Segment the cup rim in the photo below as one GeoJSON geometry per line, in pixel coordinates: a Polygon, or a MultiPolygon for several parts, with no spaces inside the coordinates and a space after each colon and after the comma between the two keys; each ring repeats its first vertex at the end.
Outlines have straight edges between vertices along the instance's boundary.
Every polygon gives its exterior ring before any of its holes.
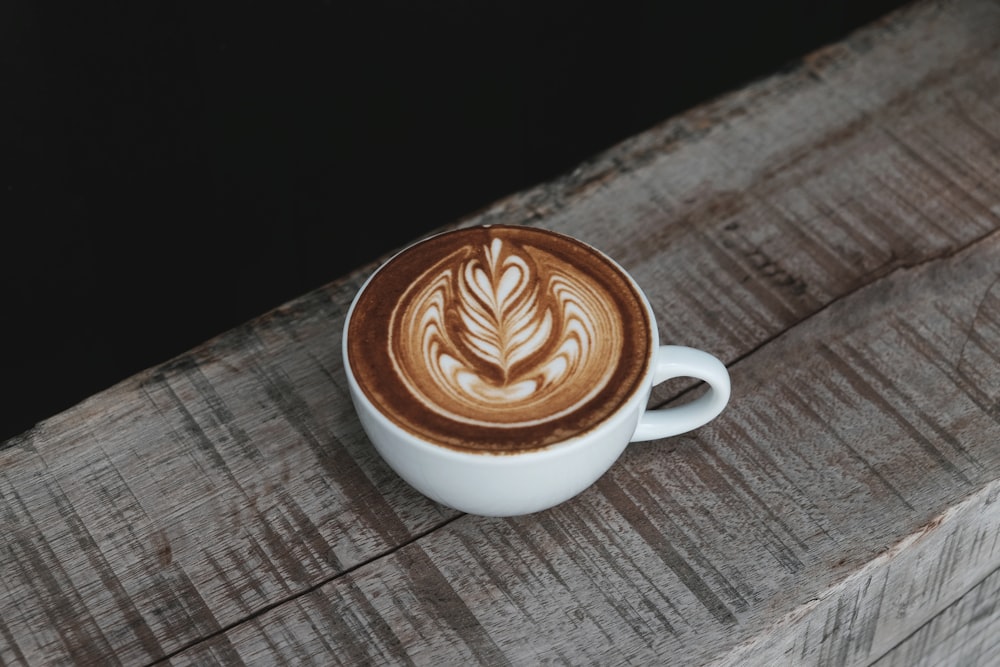
{"type": "Polygon", "coordinates": [[[626,269],[617,261],[598,248],[576,237],[553,230],[527,225],[495,224],[476,224],[447,229],[427,236],[406,245],[391,255],[371,272],[356,292],[344,318],[341,339],[342,362],[352,398],[363,402],[370,413],[376,415],[382,425],[388,427],[397,436],[413,446],[463,461],[487,461],[494,465],[504,461],[523,461],[525,457],[542,458],[559,455],[568,449],[584,446],[606,431],[611,430],[630,415],[638,401],[644,410],[651,389],[656,355],[660,346],[659,329],[652,307],[644,291],[626,269]],[[357,304],[374,278],[399,255],[424,242],[439,236],[464,230],[490,227],[522,227],[558,236],[584,246],[603,257],[629,283],[645,310],[648,322],[649,342],[644,369],[633,391],[618,409],[586,430],[541,447],[516,451],[460,450],[422,438],[401,427],[372,402],[357,380],[351,367],[348,351],[348,342],[351,319],[357,304]]]}

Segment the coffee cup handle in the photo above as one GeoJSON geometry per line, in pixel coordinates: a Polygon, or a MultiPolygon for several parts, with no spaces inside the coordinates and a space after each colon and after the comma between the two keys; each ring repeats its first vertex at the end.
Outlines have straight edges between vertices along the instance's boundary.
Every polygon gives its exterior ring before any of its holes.
{"type": "Polygon", "coordinates": [[[647,410],[642,414],[631,441],[636,442],[659,439],[687,432],[703,425],[715,418],[723,409],[729,400],[731,389],[729,374],[725,366],[715,357],[703,351],[683,346],[664,345],[659,347],[654,369],[653,386],[669,379],[680,377],[693,377],[709,383],[709,390],[697,399],[679,406],[647,410]]]}

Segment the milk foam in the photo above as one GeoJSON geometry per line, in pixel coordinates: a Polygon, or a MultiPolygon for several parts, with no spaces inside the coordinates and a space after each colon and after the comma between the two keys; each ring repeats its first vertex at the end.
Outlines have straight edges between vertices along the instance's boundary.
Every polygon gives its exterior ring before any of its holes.
{"type": "Polygon", "coordinates": [[[487,243],[459,248],[424,271],[409,287],[393,308],[390,324],[389,356],[400,381],[427,410],[459,422],[484,426],[519,427],[556,419],[581,407],[604,389],[618,364],[625,334],[623,321],[613,298],[577,267],[530,243],[495,237],[487,243]]]}

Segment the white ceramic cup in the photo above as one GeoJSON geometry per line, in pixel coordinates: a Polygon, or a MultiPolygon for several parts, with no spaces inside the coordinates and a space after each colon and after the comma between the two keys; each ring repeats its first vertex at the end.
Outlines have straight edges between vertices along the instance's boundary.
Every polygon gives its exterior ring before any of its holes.
{"type": "Polygon", "coordinates": [[[716,357],[694,348],[660,344],[655,316],[644,293],[625,270],[608,258],[634,286],[648,313],[651,346],[641,387],[612,415],[588,431],[540,449],[500,454],[460,451],[426,441],[401,428],[369,400],[352,371],[348,354],[348,324],[359,298],[372,279],[365,282],[348,311],[342,343],[344,365],[350,393],[363,428],[380,455],[399,476],[429,498],[460,511],[487,516],[510,516],[527,514],[550,508],[579,494],[606,473],[630,442],[655,440],[691,431],[714,419],[728,403],[731,382],[726,368],[716,357]],[[676,407],[646,409],[652,387],[676,377],[693,377],[708,383],[709,390],[694,400],[676,407]]]}

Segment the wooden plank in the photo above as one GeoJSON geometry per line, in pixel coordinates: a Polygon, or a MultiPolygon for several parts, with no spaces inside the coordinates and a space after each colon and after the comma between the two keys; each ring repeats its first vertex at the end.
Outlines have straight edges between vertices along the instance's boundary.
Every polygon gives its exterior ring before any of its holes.
{"type": "MultiPolygon", "coordinates": [[[[0,658],[16,663],[193,661],[318,661],[429,662],[442,650],[490,664],[536,655],[570,660],[743,657],[749,661],[792,651],[806,662],[851,662],[883,654],[983,576],[995,554],[971,527],[994,525],[983,495],[995,477],[988,437],[994,437],[995,290],[984,282],[995,277],[1000,119],[999,7],[993,2],[922,3],[809,59],[800,69],[761,82],[654,128],[556,182],[516,195],[463,222],[526,222],[568,232],[600,246],[628,267],[651,296],[665,341],[705,347],[732,363],[737,394],[724,419],[691,436],[631,449],[620,465],[580,499],[542,515],[501,522],[464,517],[427,501],[399,481],[373,453],[351,412],[339,358],[339,337],[347,304],[371,267],[301,299],[90,399],[0,449],[0,491],[5,524],[0,561],[0,658]],[[948,586],[915,588],[901,598],[860,597],[866,575],[921,573],[951,544],[963,547],[934,575],[948,586]],[[858,640],[836,611],[855,608],[867,633],[858,640]],[[874,599],[899,612],[897,623],[870,609],[874,599]]],[[[667,401],[682,389],[670,385],[656,397],[667,401]]]]}
{"type": "Polygon", "coordinates": [[[504,520],[465,516],[382,558],[233,629],[225,635],[242,660],[272,662],[289,646],[312,646],[324,660],[480,664],[566,662],[572,664],[652,664],[669,657],[670,664],[869,664],[1000,568],[1000,418],[1000,235],[999,231],[962,252],[894,273],[834,304],[730,367],[740,395],[722,417],[694,434],[654,444],[632,446],[607,476],[575,500],[540,515],[504,520]]]}

